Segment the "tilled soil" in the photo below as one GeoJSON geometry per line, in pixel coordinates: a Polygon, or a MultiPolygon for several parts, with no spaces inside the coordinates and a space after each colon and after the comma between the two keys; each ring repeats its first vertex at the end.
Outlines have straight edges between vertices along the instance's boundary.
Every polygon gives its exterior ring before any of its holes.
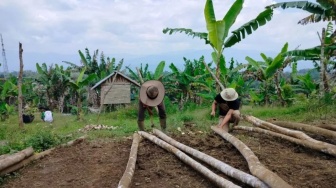
{"type": "MultiPolygon", "coordinates": [[[[125,138],[121,140],[115,140],[85,141],[69,147],[56,149],[48,156],[42,159],[38,160],[16,172],[6,179],[5,183],[1,186],[6,188],[31,187],[51,188],[62,187],[117,187],[119,181],[123,174],[127,164],[130,150],[132,143],[132,138],[125,138]]],[[[301,188],[320,188],[335,187],[336,183],[336,158],[324,153],[302,147],[284,140],[261,134],[235,130],[232,134],[245,143],[255,154],[263,165],[294,187],[301,188]]],[[[144,138],[139,147],[136,168],[131,187],[138,188],[180,188],[217,187],[214,184],[204,177],[198,172],[181,161],[174,155],[165,150],[148,140],[144,138]]],[[[249,169],[246,161],[236,148],[231,144],[214,133],[205,134],[200,132],[186,131],[186,134],[168,134],[169,136],[182,143],[214,157],[224,162],[233,167],[249,173],[249,169]]],[[[231,178],[204,164],[204,165],[221,176],[243,187],[249,187],[249,186],[231,178]]],[[[334,142],[329,140],[323,141],[334,142]]]]}

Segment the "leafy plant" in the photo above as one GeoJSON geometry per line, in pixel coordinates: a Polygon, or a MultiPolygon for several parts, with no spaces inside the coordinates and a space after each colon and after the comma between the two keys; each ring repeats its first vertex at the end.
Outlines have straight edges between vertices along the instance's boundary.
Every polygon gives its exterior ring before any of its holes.
{"type": "Polygon", "coordinates": [[[26,141],[26,145],[28,146],[32,146],[36,152],[39,152],[44,151],[55,146],[60,143],[61,143],[61,140],[59,136],[50,132],[46,131],[41,131],[33,135],[26,141]]]}

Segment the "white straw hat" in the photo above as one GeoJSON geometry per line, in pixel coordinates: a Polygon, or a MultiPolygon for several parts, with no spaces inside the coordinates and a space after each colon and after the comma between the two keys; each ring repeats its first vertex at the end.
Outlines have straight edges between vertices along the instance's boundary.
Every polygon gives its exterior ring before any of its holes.
{"type": "Polygon", "coordinates": [[[238,97],[238,93],[234,90],[236,89],[231,88],[227,88],[223,90],[220,94],[223,99],[227,101],[233,101],[237,99],[238,97]]]}

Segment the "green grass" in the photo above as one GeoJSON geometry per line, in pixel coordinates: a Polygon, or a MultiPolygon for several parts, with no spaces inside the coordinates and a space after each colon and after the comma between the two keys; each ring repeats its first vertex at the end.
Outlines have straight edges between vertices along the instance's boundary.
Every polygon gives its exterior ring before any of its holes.
{"type": "MultiPolygon", "coordinates": [[[[51,123],[47,123],[42,121],[39,114],[35,114],[35,120],[29,124],[25,124],[23,129],[19,128],[17,115],[11,115],[9,119],[0,123],[0,154],[8,153],[23,149],[29,146],[33,146],[35,151],[39,152],[55,146],[69,141],[88,133],[89,139],[107,139],[112,138],[117,139],[130,136],[138,130],[137,123],[137,105],[133,104],[127,107],[120,108],[113,112],[103,113],[101,115],[93,114],[85,114],[82,121],[77,121],[75,115],[66,115],[58,113],[54,113],[55,122],[51,123]],[[98,124],[116,127],[116,129],[110,130],[92,130],[87,133],[78,131],[88,125],[100,125],[98,124]]],[[[302,122],[309,123],[314,120],[321,120],[331,118],[336,119],[335,115],[336,107],[334,101],[327,103],[322,103],[318,101],[310,101],[309,103],[297,104],[291,107],[271,107],[249,106],[243,106],[241,110],[241,114],[251,115],[260,119],[265,120],[272,118],[284,121],[302,122]]],[[[173,133],[177,133],[179,128],[185,130],[185,122],[194,124],[194,129],[207,133],[211,131],[210,126],[218,124],[218,117],[214,118],[210,116],[211,104],[201,106],[190,105],[183,112],[167,113],[167,132],[173,133]]],[[[160,129],[159,119],[156,113],[153,118],[154,124],[156,128],[160,129]]],[[[148,130],[150,129],[150,118],[147,116],[145,120],[145,125],[148,130]]],[[[167,112],[176,107],[166,105],[167,112]]],[[[247,122],[241,121],[244,126],[247,122]]]]}

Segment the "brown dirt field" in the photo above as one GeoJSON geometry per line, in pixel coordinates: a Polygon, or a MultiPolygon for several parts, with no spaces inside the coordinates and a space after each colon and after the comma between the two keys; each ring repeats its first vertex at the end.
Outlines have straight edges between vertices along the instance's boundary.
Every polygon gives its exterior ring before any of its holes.
{"type": "MultiPolygon", "coordinates": [[[[132,138],[125,138],[121,140],[115,140],[85,141],[69,147],[56,149],[49,156],[34,162],[18,171],[6,179],[5,183],[1,186],[5,188],[30,187],[52,188],[61,187],[117,187],[118,183],[124,172],[127,162],[132,142],[132,138]]],[[[255,154],[263,165],[277,174],[287,182],[294,187],[319,188],[335,187],[336,183],[336,158],[332,156],[313,150],[301,147],[284,140],[261,134],[235,130],[232,134],[244,142],[255,154]]],[[[149,188],[182,188],[217,187],[195,170],[182,162],[172,154],[161,148],[148,140],[144,139],[140,144],[138,152],[138,158],[135,172],[131,187],[142,188],[142,187],[149,188]]],[[[192,134],[183,134],[168,135],[180,142],[212,156],[232,166],[245,172],[249,172],[247,163],[243,157],[234,146],[214,133],[205,134],[194,131],[192,134]]],[[[221,173],[209,167],[212,170],[223,177],[243,187],[249,187],[249,186],[227,177],[221,173]]],[[[335,141],[325,140],[332,143],[335,144],[335,141]]]]}

